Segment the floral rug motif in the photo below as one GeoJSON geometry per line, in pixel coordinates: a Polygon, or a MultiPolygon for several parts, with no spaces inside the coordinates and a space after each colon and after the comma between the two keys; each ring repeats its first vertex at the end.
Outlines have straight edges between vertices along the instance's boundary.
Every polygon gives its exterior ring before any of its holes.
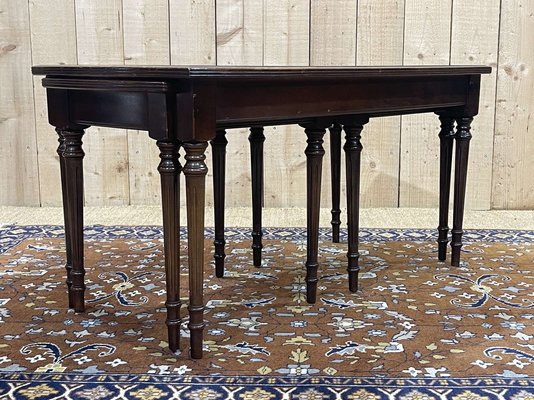
{"type": "Polygon", "coordinates": [[[222,280],[214,276],[212,230],[206,230],[205,302],[205,351],[203,360],[190,360],[187,324],[187,241],[182,240],[181,296],[183,301],[181,351],[173,355],[166,344],[165,309],[165,283],[161,227],[86,227],[86,312],[79,315],[68,309],[65,279],[63,229],[56,226],[0,226],[0,398],[153,399],[294,399],[303,400],[334,399],[534,399],[534,231],[467,231],[460,268],[438,261],[434,230],[361,230],[360,289],[356,294],[349,293],[346,272],[346,243],[332,244],[328,229],[321,230],[318,299],[316,305],[307,304],[305,296],[305,229],[265,229],[262,268],[253,267],[249,228],[227,229],[226,274],[222,280]]]}

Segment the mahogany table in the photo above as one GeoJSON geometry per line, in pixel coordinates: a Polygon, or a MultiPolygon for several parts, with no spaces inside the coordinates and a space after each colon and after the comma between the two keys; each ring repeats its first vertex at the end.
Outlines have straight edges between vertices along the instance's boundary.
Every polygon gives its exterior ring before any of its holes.
{"type": "MultiPolygon", "coordinates": [[[[183,171],[186,180],[189,280],[189,327],[191,334],[191,358],[201,358],[204,323],[203,316],[204,221],[206,164],[205,151],[211,139],[217,147],[216,132],[228,128],[291,124],[301,124],[307,137],[307,249],[307,301],[315,302],[317,281],[319,208],[324,133],[333,124],[342,125],[346,135],[345,145],[347,177],[349,289],[357,290],[358,262],[358,212],[359,206],[360,132],[371,117],[427,112],[437,113],[441,122],[440,141],[440,206],[438,236],[438,258],[444,261],[448,239],[448,207],[454,137],[456,143],[453,223],[451,244],[453,265],[459,265],[471,121],[478,111],[481,74],[490,73],[491,68],[482,66],[426,67],[345,68],[137,67],[35,66],[32,73],[46,76],[42,83],[47,89],[49,121],[58,132],[67,255],[66,265],[69,305],[78,312],[84,312],[83,204],[82,137],[86,128],[92,125],[148,131],[160,150],[161,161],[158,167],[161,178],[167,299],[166,303],[169,346],[173,352],[179,347],[180,310],[179,283],[179,174],[183,171]],[[185,166],[180,166],[178,151],[181,146],[185,149],[185,166]]],[[[221,159],[215,156],[214,171],[218,177],[214,198],[219,201],[224,188],[224,176],[221,159]]],[[[297,136],[293,140],[303,141],[303,137],[297,136]]]]}

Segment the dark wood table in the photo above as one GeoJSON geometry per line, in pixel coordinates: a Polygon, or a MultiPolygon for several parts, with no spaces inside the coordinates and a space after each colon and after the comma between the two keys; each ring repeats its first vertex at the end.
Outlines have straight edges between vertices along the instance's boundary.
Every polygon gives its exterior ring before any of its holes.
{"type": "MultiPolygon", "coordinates": [[[[69,292],[69,306],[80,312],[84,312],[83,200],[82,137],[86,128],[92,125],[148,131],[160,150],[161,161],[158,167],[161,178],[167,299],[166,303],[169,346],[173,352],[179,347],[180,310],[179,285],[179,173],[184,172],[186,183],[189,277],[189,327],[191,334],[191,358],[201,358],[204,325],[203,314],[204,223],[206,163],[204,154],[209,142],[216,138],[216,132],[228,128],[291,124],[301,124],[307,137],[307,262],[307,297],[309,302],[315,302],[317,284],[319,207],[324,133],[333,124],[342,125],[346,135],[345,145],[347,178],[349,289],[357,290],[358,264],[358,219],[359,207],[360,135],[365,123],[372,117],[428,112],[435,112],[441,121],[440,142],[440,208],[438,234],[438,258],[445,261],[448,238],[448,208],[454,138],[456,143],[452,246],[452,265],[459,265],[471,123],[479,108],[480,75],[492,72],[486,66],[351,68],[295,68],[161,67],[35,66],[32,72],[37,75],[46,75],[42,83],[47,89],[49,120],[58,133],[65,222],[67,283],[69,292]],[[185,151],[185,165],[181,167],[178,151],[181,146],[185,151]]],[[[220,156],[214,165],[216,175],[215,200],[224,188],[224,175],[220,156]]],[[[300,135],[293,140],[304,141],[300,135]]]]}

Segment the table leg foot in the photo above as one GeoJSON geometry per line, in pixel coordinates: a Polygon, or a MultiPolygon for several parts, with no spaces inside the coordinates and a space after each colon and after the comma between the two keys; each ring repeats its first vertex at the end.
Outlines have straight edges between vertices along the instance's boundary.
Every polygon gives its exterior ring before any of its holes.
{"type": "Polygon", "coordinates": [[[453,218],[453,224],[451,246],[452,251],[451,262],[452,266],[460,266],[460,256],[462,245],[463,227],[463,222],[466,186],[468,163],[469,144],[472,136],[470,131],[471,127],[472,117],[461,117],[456,119],[457,125],[457,131],[455,137],[456,144],[455,165],[454,199],[453,218]]]}
{"type": "Polygon", "coordinates": [[[446,258],[447,247],[448,241],[448,218],[451,178],[452,157],[453,151],[454,127],[454,118],[440,115],[439,118],[441,123],[441,127],[439,135],[440,143],[440,183],[439,210],[438,243],[438,259],[443,262],[446,258]]]}
{"type": "Polygon", "coordinates": [[[179,160],[179,143],[175,141],[158,141],[157,144],[160,150],[160,163],[158,167],[161,182],[163,220],[164,246],[164,255],[167,299],[165,304],[167,309],[167,316],[166,323],[168,330],[169,349],[174,352],[179,348],[179,341],[181,320],[180,315],[181,302],[179,294],[180,284],[180,224],[179,220],[180,200],[180,176],[181,166],[179,160]]]}
{"type": "Polygon", "coordinates": [[[265,139],[263,127],[251,127],[249,138],[251,154],[252,205],[253,215],[252,243],[253,257],[253,265],[257,267],[261,267],[262,251],[262,204],[264,177],[263,146],[265,139]]]}
{"type": "Polygon", "coordinates": [[[186,181],[186,194],[188,237],[189,279],[190,303],[188,308],[190,317],[189,326],[191,337],[191,357],[197,359],[202,358],[202,350],[204,323],[203,314],[204,310],[203,293],[204,240],[205,178],[207,171],[205,161],[205,151],[207,147],[207,142],[187,142],[182,145],[186,153],[185,157],[186,161],[183,170],[186,181]]]}
{"type": "Polygon", "coordinates": [[[348,250],[347,254],[348,264],[347,270],[349,279],[349,290],[355,293],[358,289],[358,275],[360,270],[359,263],[359,245],[358,241],[359,229],[360,180],[361,152],[363,148],[360,139],[364,124],[368,122],[368,118],[362,118],[344,126],[344,130],[346,135],[346,141],[344,147],[346,163],[347,212],[348,216],[348,250]]]}
{"type": "Polygon", "coordinates": [[[67,284],[70,283],[69,298],[69,306],[77,312],[85,312],[84,296],[85,288],[84,281],[85,271],[84,267],[83,214],[84,187],[83,182],[83,163],[84,153],[82,147],[82,137],[84,133],[84,129],[70,129],[56,129],[60,137],[60,146],[62,150],[60,161],[62,173],[62,179],[66,238],[67,260],[67,284]]]}
{"type": "Polygon", "coordinates": [[[448,227],[442,227],[438,228],[438,260],[441,261],[445,261],[446,259],[447,245],[449,241],[448,238],[448,227]]]}
{"type": "Polygon", "coordinates": [[[451,248],[452,253],[451,256],[451,265],[454,266],[459,267],[460,263],[460,258],[462,243],[462,237],[463,231],[461,230],[454,230],[454,229],[450,232],[452,233],[451,248]]]}
{"type": "MultiPolygon", "coordinates": [[[[169,350],[174,353],[180,348],[180,330],[179,326],[174,325],[176,326],[170,325],[167,321],[166,323],[167,327],[168,335],[169,350]]],[[[168,305],[167,308],[168,310],[168,305]]]]}
{"type": "Polygon", "coordinates": [[[306,271],[307,299],[308,303],[316,303],[316,297],[318,278],[317,274],[318,268],[318,249],[319,227],[320,200],[322,167],[322,160],[325,152],[323,146],[323,138],[326,131],[326,127],[314,124],[304,125],[307,138],[307,146],[305,152],[307,159],[307,250],[306,271]]]}
{"type": "Polygon", "coordinates": [[[214,190],[215,230],[214,246],[215,250],[214,256],[216,276],[221,279],[224,275],[225,249],[224,219],[225,199],[225,189],[226,147],[228,143],[225,130],[218,130],[215,138],[211,141],[213,162],[213,186],[214,190]]]}
{"type": "Polygon", "coordinates": [[[332,207],[331,212],[332,218],[331,222],[332,230],[332,241],[335,243],[339,243],[340,239],[340,227],[341,223],[340,218],[341,213],[340,204],[340,183],[341,161],[341,127],[339,124],[335,124],[329,129],[330,133],[330,149],[331,167],[332,207]]]}
{"type": "Polygon", "coordinates": [[[360,268],[359,267],[359,253],[357,254],[347,254],[349,267],[348,270],[349,292],[356,293],[358,290],[358,281],[360,268]]]}
{"type": "MultiPolygon", "coordinates": [[[[190,332],[190,341],[191,351],[190,356],[194,359],[202,359],[203,355],[203,335],[204,323],[192,325],[190,322],[189,326],[190,332]]],[[[189,313],[197,313],[203,316],[204,307],[195,308],[189,307],[189,313]]]]}
{"type": "MultiPolygon", "coordinates": [[[[317,288],[317,281],[312,281],[308,280],[306,283],[306,297],[307,303],[311,304],[315,304],[316,302],[317,288]]],[[[310,268],[310,265],[306,265],[307,269],[310,268]]]]}

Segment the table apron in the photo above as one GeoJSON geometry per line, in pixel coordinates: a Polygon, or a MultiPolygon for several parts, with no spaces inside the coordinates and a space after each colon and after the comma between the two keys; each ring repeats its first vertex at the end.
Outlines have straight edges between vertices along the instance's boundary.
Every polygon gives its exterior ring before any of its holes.
{"type": "MultiPolygon", "coordinates": [[[[50,124],[57,126],[69,124],[90,126],[91,125],[148,131],[153,139],[176,138],[180,140],[208,140],[215,136],[215,127],[244,127],[258,125],[278,125],[299,123],[316,118],[332,118],[332,122],[347,116],[356,115],[376,116],[438,111],[446,109],[470,107],[475,100],[478,108],[478,99],[470,98],[473,84],[470,76],[431,77],[395,79],[389,78],[340,81],[278,82],[220,82],[203,91],[200,85],[191,85],[190,91],[171,89],[164,92],[156,92],[139,89],[119,90],[111,86],[86,89],[76,88],[48,88],[50,124]]],[[[179,88],[178,82],[169,81],[169,88],[179,88]]]]}
{"type": "Polygon", "coordinates": [[[361,114],[373,116],[435,111],[445,108],[460,107],[468,103],[470,81],[468,76],[456,76],[452,77],[432,77],[413,79],[370,79],[353,82],[322,82],[267,84],[245,83],[238,86],[232,85],[220,85],[217,89],[217,105],[216,114],[217,124],[221,126],[238,125],[242,122],[287,122],[314,117],[361,114]]]}
{"type": "Polygon", "coordinates": [[[175,99],[175,92],[162,92],[158,93],[142,91],[116,91],[94,90],[62,89],[48,88],[49,110],[49,122],[55,126],[75,125],[90,126],[101,126],[125,129],[131,129],[148,131],[156,139],[167,137],[174,135],[176,110],[175,99]]]}

